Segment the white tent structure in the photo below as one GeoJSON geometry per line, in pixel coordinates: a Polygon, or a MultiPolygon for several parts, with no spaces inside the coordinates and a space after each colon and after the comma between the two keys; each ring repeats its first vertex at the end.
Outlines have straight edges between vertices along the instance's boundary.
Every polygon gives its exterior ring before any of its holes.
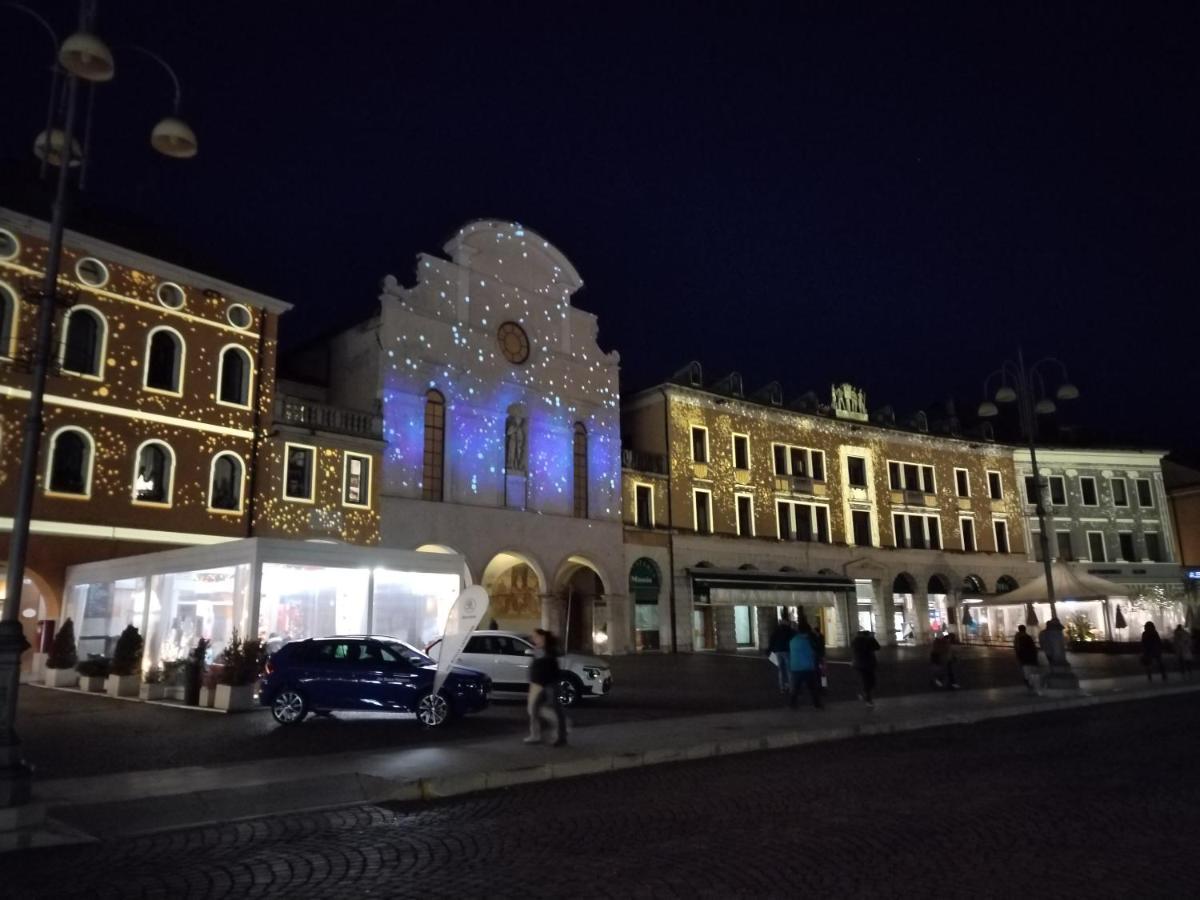
{"type": "MultiPolygon", "coordinates": [[[[1103,601],[1114,596],[1123,596],[1127,594],[1127,588],[1099,577],[1072,569],[1067,563],[1055,562],[1050,569],[1055,601],[1103,601]]],[[[1044,574],[997,598],[994,602],[1008,604],[1045,603],[1050,601],[1046,578],[1044,574]]]]}

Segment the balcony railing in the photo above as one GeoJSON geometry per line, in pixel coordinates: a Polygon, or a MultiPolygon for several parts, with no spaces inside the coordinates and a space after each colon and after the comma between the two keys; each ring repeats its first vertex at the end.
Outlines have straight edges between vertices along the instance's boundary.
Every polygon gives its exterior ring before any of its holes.
{"type": "Polygon", "coordinates": [[[648,453],[629,449],[622,449],[622,464],[623,468],[649,473],[666,475],[666,455],[648,453]]]}
{"type": "Polygon", "coordinates": [[[378,440],[382,440],[382,417],[374,413],[347,409],[286,395],[276,395],[275,418],[276,423],[306,428],[313,430],[378,440]]]}

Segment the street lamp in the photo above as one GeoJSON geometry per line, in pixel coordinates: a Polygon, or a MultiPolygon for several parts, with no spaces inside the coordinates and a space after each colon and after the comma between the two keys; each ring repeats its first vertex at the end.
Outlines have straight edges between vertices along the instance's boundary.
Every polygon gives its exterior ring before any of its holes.
{"type": "MultiPolygon", "coordinates": [[[[92,32],[95,5],[84,0],[80,3],[79,30],[60,44],[53,28],[41,15],[18,3],[0,4],[31,16],[49,33],[56,51],[51,70],[51,91],[46,127],[35,142],[35,153],[45,166],[52,165],[58,169],[52,212],[46,270],[39,304],[32,358],[29,406],[25,422],[6,578],[6,590],[0,622],[0,808],[21,805],[29,801],[32,773],[23,760],[15,728],[21,655],[28,646],[18,617],[25,569],[43,423],[44,396],[57,298],[57,281],[61,265],[70,172],[77,169],[82,177],[88,154],[91,118],[90,100],[82,147],[75,138],[80,82],[96,85],[114,79],[116,62],[108,46],[92,32]]],[[[168,65],[154,56],[169,72],[175,85],[175,116],[164,120],[153,130],[156,136],[167,122],[178,123],[169,129],[169,140],[152,137],[152,146],[169,156],[186,158],[196,153],[195,134],[178,118],[179,82],[168,65]]]]}
{"type": "MultiPolygon", "coordinates": [[[[989,385],[997,378],[1002,382],[994,395],[996,403],[1017,402],[1021,432],[1028,444],[1036,493],[1035,506],[1040,528],[1039,539],[1043,560],[1051,618],[1057,618],[1043,485],[1036,456],[1037,416],[1051,414],[1056,411],[1056,405],[1047,392],[1042,370],[1047,367],[1057,367],[1062,380],[1053,395],[1060,400],[1066,401],[1078,398],[1080,392],[1068,379],[1065,364],[1052,357],[1044,358],[1026,367],[1022,351],[1019,347],[1016,362],[1007,360],[985,380],[983,394],[987,397],[989,385]]],[[[995,403],[985,399],[979,406],[978,413],[980,417],[995,417],[999,411],[995,403]]]]}

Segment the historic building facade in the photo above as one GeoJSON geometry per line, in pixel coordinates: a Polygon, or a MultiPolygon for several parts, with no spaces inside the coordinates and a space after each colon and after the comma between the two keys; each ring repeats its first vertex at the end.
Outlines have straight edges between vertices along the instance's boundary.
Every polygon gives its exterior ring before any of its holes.
{"type": "Polygon", "coordinates": [[[445,255],[420,254],[413,287],[386,277],[378,316],[294,356],[288,364],[325,384],[332,402],[361,408],[379,402],[387,445],[380,473],[383,543],[394,548],[452,550],[466,558],[469,577],[489,589],[492,619],[504,628],[528,629],[545,623],[566,633],[569,648],[621,653],[625,638],[614,626],[626,618],[621,525],[618,356],[599,349],[597,318],[572,304],[583,280],[560,251],[533,231],[509,222],[477,221],[464,226],[444,247],[445,255]]]}
{"type": "MultiPolygon", "coordinates": [[[[310,398],[284,396],[275,389],[276,340],[279,320],[289,303],[75,232],[66,233],[52,352],[22,613],[32,643],[38,622],[60,617],[65,573],[71,565],[177,547],[215,543],[256,536],[376,543],[379,533],[377,473],[382,445],[379,419],[323,406],[310,398]]],[[[0,209],[0,551],[7,555],[29,389],[33,336],[48,251],[46,223],[0,209]]],[[[210,615],[196,627],[214,639],[226,628],[219,615],[210,615]]]]}
{"type": "Polygon", "coordinates": [[[844,644],[861,625],[875,630],[883,643],[924,640],[945,627],[981,639],[990,638],[967,603],[1012,588],[1038,571],[1025,556],[1025,529],[1011,450],[989,441],[929,433],[922,418],[910,429],[896,427],[887,416],[869,417],[864,395],[849,385],[833,386],[829,405],[808,398],[796,408],[785,407],[777,384],[747,396],[736,373],[709,385],[695,362],[670,382],[627,398],[623,405],[623,499],[627,573],[632,598],[630,624],[638,649],[728,649],[761,647],[779,609],[803,607],[833,645],[844,644]]]}

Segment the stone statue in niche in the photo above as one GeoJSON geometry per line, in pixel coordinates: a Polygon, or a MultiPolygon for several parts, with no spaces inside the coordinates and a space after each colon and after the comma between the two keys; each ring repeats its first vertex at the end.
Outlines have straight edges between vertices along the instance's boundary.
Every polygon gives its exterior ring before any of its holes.
{"type": "Polygon", "coordinates": [[[523,473],[527,471],[527,419],[519,407],[510,407],[505,429],[506,471],[523,473]]]}
{"type": "Polygon", "coordinates": [[[848,383],[843,383],[839,385],[831,385],[832,403],[835,416],[860,420],[867,420],[867,409],[864,391],[848,383]]]}

